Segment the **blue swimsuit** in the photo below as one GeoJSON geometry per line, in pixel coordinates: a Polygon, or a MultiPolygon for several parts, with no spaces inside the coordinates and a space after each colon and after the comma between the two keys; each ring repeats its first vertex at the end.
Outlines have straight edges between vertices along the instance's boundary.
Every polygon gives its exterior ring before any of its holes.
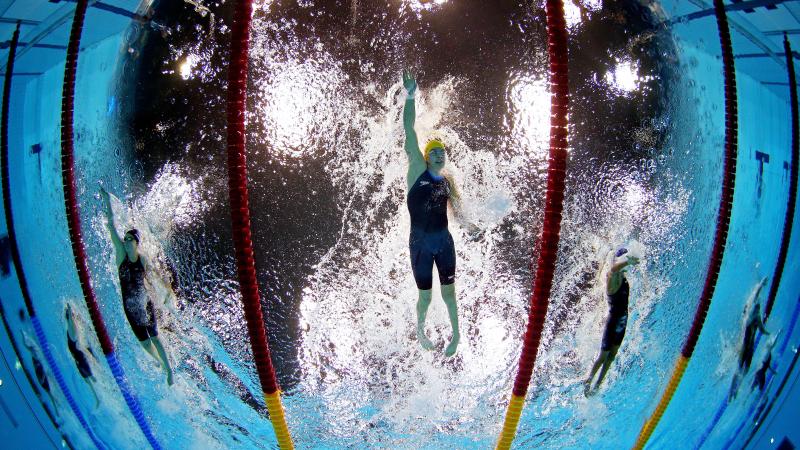
{"type": "Polygon", "coordinates": [[[447,204],[450,194],[450,186],[445,177],[436,177],[426,170],[422,173],[408,192],[407,204],[411,220],[411,229],[409,243],[412,268],[417,287],[422,290],[428,290],[432,288],[432,269],[435,262],[438,272],[441,285],[453,284],[455,280],[456,257],[453,239],[448,229],[447,204]]]}

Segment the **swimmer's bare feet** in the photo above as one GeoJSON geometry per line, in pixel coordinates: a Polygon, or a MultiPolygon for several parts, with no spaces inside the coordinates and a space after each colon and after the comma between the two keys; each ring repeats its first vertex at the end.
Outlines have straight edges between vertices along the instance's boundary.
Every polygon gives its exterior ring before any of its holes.
{"type": "Polygon", "coordinates": [[[456,333],[450,343],[447,347],[445,351],[445,355],[446,357],[450,357],[454,355],[456,353],[458,344],[459,344],[460,338],[459,334],[456,333]]]}
{"type": "Polygon", "coordinates": [[[593,396],[594,392],[591,388],[591,379],[584,381],[584,395],[587,397],[593,396]]]}
{"type": "Polygon", "coordinates": [[[172,386],[173,384],[173,375],[171,371],[170,370],[167,374],[167,380],[168,386],[172,386]]]}
{"type": "Polygon", "coordinates": [[[424,350],[432,350],[434,347],[433,343],[425,336],[424,331],[421,327],[417,327],[417,338],[424,350]]]}

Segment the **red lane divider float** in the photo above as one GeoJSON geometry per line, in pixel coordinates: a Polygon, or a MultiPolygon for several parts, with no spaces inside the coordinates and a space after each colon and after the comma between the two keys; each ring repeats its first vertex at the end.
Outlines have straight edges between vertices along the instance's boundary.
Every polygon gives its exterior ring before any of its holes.
{"type": "Polygon", "coordinates": [[[546,5],[548,44],[550,68],[551,111],[550,146],[548,176],[543,227],[538,262],[530,302],[530,308],[527,327],[523,342],[518,371],[515,381],[503,428],[496,449],[509,449],[514,439],[538,352],[549,301],[557,257],[563,206],[567,157],[567,116],[569,104],[567,36],[562,0],[547,0],[546,5]]]}
{"type": "Polygon", "coordinates": [[[81,287],[94,329],[115,380],[126,403],[149,444],[156,450],[162,449],[154,436],[133,391],[128,384],[124,372],[115,355],[113,345],[109,336],[92,287],[82,235],[74,172],[74,102],[75,84],[81,37],[88,4],[88,0],[78,0],[71,29],[66,58],[62,95],[61,136],[62,178],[68,230],[75,263],[81,287]]]}
{"type": "Polygon", "coordinates": [[[247,183],[245,119],[246,105],[249,36],[249,31],[252,12],[252,1],[242,0],[237,4],[232,25],[232,36],[228,79],[227,120],[228,168],[232,226],[238,276],[246,320],[252,349],[265,400],[279,445],[282,450],[293,449],[293,444],[289,432],[280,398],[280,392],[271,359],[261,307],[255,268],[250,226],[249,198],[247,183]]]}

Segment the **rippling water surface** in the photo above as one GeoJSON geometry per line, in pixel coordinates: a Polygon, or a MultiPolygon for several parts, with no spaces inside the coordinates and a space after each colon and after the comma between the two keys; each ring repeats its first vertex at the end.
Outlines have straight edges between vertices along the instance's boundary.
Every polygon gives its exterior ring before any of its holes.
{"type": "MultiPolygon", "coordinates": [[[[246,130],[253,240],[270,347],[285,401],[289,424],[299,448],[489,448],[498,436],[516,371],[527,314],[546,186],[550,104],[544,11],[541,2],[423,0],[359,1],[264,1],[256,2],[251,30],[246,130]],[[474,242],[451,220],[458,258],[457,285],[462,341],[455,358],[441,355],[451,335],[445,307],[435,292],[427,329],[437,349],[423,352],[414,335],[416,288],[410,271],[402,119],[404,96],[400,72],[411,69],[419,81],[416,128],[422,142],[437,136],[447,144],[447,170],[460,186],[469,218],[487,232],[474,242]]],[[[662,10],[627,2],[566,1],[570,59],[570,141],[565,208],[556,276],[539,356],[517,440],[519,448],[619,448],[630,444],[651,407],[688,327],[703,279],[718,199],[721,96],[708,93],[721,83],[718,61],[695,50],[662,25],[662,10]],[[631,271],[631,314],[624,344],[598,396],[585,399],[582,383],[598,350],[607,311],[603,282],[611,251],[623,243],[643,255],[643,263],[631,271]]],[[[125,336],[122,354],[143,369],[137,378],[158,435],[180,448],[270,447],[274,439],[259,391],[236,281],[227,192],[225,100],[232,2],[193,2],[157,1],[152,24],[132,26],[125,37],[131,49],[119,64],[116,96],[119,107],[104,138],[107,161],[84,171],[84,188],[91,192],[97,179],[121,198],[115,207],[122,226],[135,226],[144,232],[143,250],[168,277],[179,296],[160,311],[163,337],[177,368],[177,385],[168,391],[153,363],[125,336]]],[[[91,220],[89,240],[107,311],[115,307],[115,271],[100,214],[91,220]]],[[[112,330],[125,330],[125,320],[108,311],[112,330]]],[[[91,193],[83,195],[87,210],[99,212],[91,193]]]]}

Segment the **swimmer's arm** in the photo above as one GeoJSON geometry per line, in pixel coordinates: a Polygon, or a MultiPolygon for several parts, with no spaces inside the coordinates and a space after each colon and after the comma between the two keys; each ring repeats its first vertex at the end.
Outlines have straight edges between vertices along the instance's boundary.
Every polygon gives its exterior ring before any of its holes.
{"type": "Polygon", "coordinates": [[[454,216],[460,225],[468,230],[471,234],[476,234],[480,232],[480,229],[473,223],[469,221],[464,211],[462,198],[457,186],[451,176],[446,177],[450,187],[450,205],[454,216]]]}
{"type": "Polygon", "coordinates": [[[638,264],[639,260],[638,257],[630,256],[623,261],[622,261],[613,265],[610,270],[609,275],[618,273],[623,269],[629,265],[633,265],[638,264]]]}
{"type": "Polygon", "coordinates": [[[757,325],[760,330],[763,334],[768,335],[770,334],[766,328],[761,317],[759,317],[758,323],[757,325]]]}
{"type": "Polygon", "coordinates": [[[23,342],[25,346],[29,351],[33,353],[35,351],[35,347],[34,344],[28,334],[23,332],[23,342]]]}
{"type": "Polygon", "coordinates": [[[607,294],[611,295],[618,290],[622,282],[621,278],[622,270],[627,266],[632,263],[629,258],[624,261],[622,261],[612,265],[612,266],[607,274],[606,284],[607,290],[606,288],[607,294]]]}
{"type": "Polygon", "coordinates": [[[114,218],[114,216],[108,192],[104,188],[100,187],[100,194],[104,204],[104,210],[107,220],[106,225],[110,235],[115,250],[115,254],[118,264],[124,259],[124,254],[125,252],[122,240],[117,233],[114,218]]]}
{"type": "Polygon", "coordinates": [[[167,282],[161,274],[154,270],[152,270],[147,260],[140,255],[145,271],[145,273],[152,284],[154,281],[160,285],[166,292],[163,300],[163,304],[169,307],[172,312],[174,311],[173,299],[177,297],[177,296],[172,288],[170,283],[167,282]]]}
{"type": "Polygon", "coordinates": [[[409,169],[415,166],[424,170],[425,162],[419,147],[418,138],[414,128],[416,111],[415,104],[415,99],[413,94],[416,90],[416,82],[409,71],[404,71],[403,76],[403,80],[406,90],[411,92],[406,98],[404,105],[403,116],[403,122],[405,134],[404,149],[407,155],[409,163],[409,169]]]}

